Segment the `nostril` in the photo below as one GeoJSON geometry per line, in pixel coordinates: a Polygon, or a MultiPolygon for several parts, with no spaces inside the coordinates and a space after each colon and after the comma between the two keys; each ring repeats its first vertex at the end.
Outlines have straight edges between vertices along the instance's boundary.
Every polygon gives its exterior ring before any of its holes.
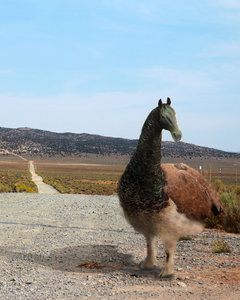
{"type": "Polygon", "coordinates": [[[172,136],[175,142],[176,141],[180,141],[182,137],[182,136],[181,132],[172,132],[172,136]]]}

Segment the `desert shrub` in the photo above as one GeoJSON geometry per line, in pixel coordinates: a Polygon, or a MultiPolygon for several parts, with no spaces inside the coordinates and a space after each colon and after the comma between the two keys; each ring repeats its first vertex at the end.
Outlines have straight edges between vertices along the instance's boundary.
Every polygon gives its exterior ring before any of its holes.
{"type": "Polygon", "coordinates": [[[215,216],[211,218],[207,218],[203,221],[205,221],[205,226],[206,228],[210,228],[212,229],[214,228],[219,229],[223,229],[221,224],[219,216],[215,216]]]}
{"type": "Polygon", "coordinates": [[[222,192],[220,196],[221,200],[223,203],[225,207],[236,206],[237,204],[237,197],[235,193],[233,192],[222,192]]]}
{"type": "Polygon", "coordinates": [[[2,184],[1,182],[0,185],[0,193],[4,193],[9,191],[7,190],[9,190],[7,186],[2,184]]]}
{"type": "Polygon", "coordinates": [[[235,189],[235,193],[239,198],[240,196],[240,186],[236,186],[235,189]]]}
{"type": "Polygon", "coordinates": [[[215,228],[222,229],[228,232],[236,233],[240,233],[240,205],[236,195],[232,192],[224,192],[221,196],[221,198],[225,208],[225,210],[224,214],[210,218],[206,219],[205,222],[206,227],[211,228],[215,228]]]}
{"type": "Polygon", "coordinates": [[[26,164],[26,169],[17,169],[17,165],[15,170],[11,170],[13,169],[5,170],[1,170],[0,173],[0,193],[7,192],[27,192],[31,193],[33,192],[37,192],[37,186],[33,183],[31,179],[31,175],[28,170],[26,164]]]}
{"type": "Polygon", "coordinates": [[[221,200],[224,204],[225,210],[224,214],[219,215],[212,218],[207,218],[205,221],[205,226],[209,228],[215,228],[222,229],[228,232],[236,233],[240,233],[240,203],[238,195],[239,189],[235,187],[231,186],[226,186],[220,181],[222,180],[216,180],[214,184],[216,189],[219,191],[220,196],[221,200]]]}
{"type": "Polygon", "coordinates": [[[71,164],[61,165],[38,163],[37,166],[37,173],[43,178],[44,182],[52,186],[56,189],[61,193],[80,194],[86,194],[111,195],[117,193],[117,183],[123,171],[123,167],[106,165],[81,166],[77,165],[75,166],[71,164]]]}
{"type": "Polygon", "coordinates": [[[31,187],[24,185],[21,183],[16,183],[14,186],[14,192],[22,192],[33,193],[34,191],[31,187]]]}
{"type": "Polygon", "coordinates": [[[213,187],[217,190],[216,191],[220,193],[226,190],[226,187],[222,181],[223,180],[218,179],[213,183],[213,187]]]}
{"type": "Polygon", "coordinates": [[[231,249],[229,245],[228,245],[226,241],[225,242],[222,238],[218,238],[218,239],[213,241],[212,244],[212,252],[215,253],[231,253],[231,249]]]}
{"type": "Polygon", "coordinates": [[[79,194],[102,195],[111,195],[117,193],[117,181],[106,180],[102,180],[100,182],[94,178],[94,179],[88,177],[87,179],[80,176],[63,175],[55,174],[50,175],[42,172],[40,174],[42,177],[44,182],[52,186],[61,193],[66,194],[79,194]]]}
{"type": "Polygon", "coordinates": [[[240,233],[240,204],[238,200],[236,195],[232,192],[228,192],[227,194],[226,192],[221,195],[221,199],[224,204],[225,208],[225,214],[220,216],[219,219],[223,229],[228,232],[239,233],[240,233]]]}

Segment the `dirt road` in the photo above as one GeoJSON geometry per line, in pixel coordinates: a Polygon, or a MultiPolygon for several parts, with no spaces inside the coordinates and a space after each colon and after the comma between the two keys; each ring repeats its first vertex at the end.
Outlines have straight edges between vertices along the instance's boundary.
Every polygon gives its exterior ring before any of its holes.
{"type": "MultiPolygon", "coordinates": [[[[157,275],[160,271],[160,267],[156,267],[154,271],[139,271],[138,264],[144,259],[145,251],[145,243],[142,236],[134,232],[126,222],[119,207],[118,200],[116,196],[104,196],[32,194],[0,194],[0,299],[139,299],[240,299],[240,236],[208,230],[192,240],[179,241],[176,255],[175,279],[171,281],[164,280],[160,281],[157,275]],[[210,250],[212,241],[216,239],[218,234],[232,247],[232,253],[213,254],[210,250]]],[[[157,243],[159,266],[163,264],[165,259],[162,244],[157,243]]]]}
{"type": "Polygon", "coordinates": [[[43,181],[42,177],[37,174],[36,174],[33,161],[29,161],[29,170],[32,176],[32,181],[37,185],[38,189],[38,193],[43,194],[58,194],[59,192],[51,186],[43,182],[43,181]]]}

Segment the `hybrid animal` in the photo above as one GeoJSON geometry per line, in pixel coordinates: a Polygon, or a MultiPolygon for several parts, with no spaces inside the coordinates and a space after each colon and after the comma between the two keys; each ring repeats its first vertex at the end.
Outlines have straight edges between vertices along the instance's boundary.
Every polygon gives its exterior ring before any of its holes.
{"type": "Polygon", "coordinates": [[[153,268],[156,260],[155,247],[155,237],[160,236],[164,245],[166,256],[166,263],[161,272],[160,277],[172,277],[174,272],[174,254],[177,242],[181,236],[198,234],[202,232],[203,227],[200,223],[190,220],[184,214],[177,212],[177,207],[173,200],[169,197],[166,187],[167,184],[164,171],[161,167],[161,148],[162,130],[168,130],[176,142],[182,139],[182,134],[178,126],[175,112],[171,105],[171,100],[167,97],[167,103],[163,104],[160,98],[157,107],[150,112],[143,126],[136,150],[125,170],[119,182],[118,189],[118,193],[121,205],[123,209],[125,217],[135,230],[141,233],[145,236],[147,245],[147,254],[146,259],[140,264],[141,268],[148,269],[153,268]]]}

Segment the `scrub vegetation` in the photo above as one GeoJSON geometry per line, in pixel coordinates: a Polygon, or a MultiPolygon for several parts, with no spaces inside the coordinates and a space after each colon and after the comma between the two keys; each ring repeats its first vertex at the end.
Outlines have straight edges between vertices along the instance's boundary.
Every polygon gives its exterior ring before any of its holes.
{"type": "Polygon", "coordinates": [[[212,243],[212,253],[231,253],[232,251],[230,247],[227,242],[222,239],[223,238],[219,238],[215,240],[212,243]]]}
{"type": "Polygon", "coordinates": [[[225,208],[225,213],[222,215],[209,219],[206,220],[206,226],[210,228],[217,228],[222,229],[228,232],[236,233],[240,233],[240,185],[236,186],[237,185],[226,185],[219,179],[215,181],[213,185],[218,192],[223,203],[225,208]]]}
{"type": "MultiPolygon", "coordinates": [[[[44,182],[56,188],[60,193],[102,195],[112,195],[117,194],[117,183],[124,169],[124,166],[104,165],[87,165],[74,163],[70,164],[64,163],[50,163],[40,161],[35,162],[36,172],[43,177],[44,182]]],[[[221,178],[228,178],[227,183],[223,183],[222,179],[216,179],[212,184],[219,193],[225,207],[225,214],[206,220],[206,227],[211,228],[216,228],[224,230],[228,232],[240,233],[240,185],[236,185],[236,179],[234,175],[230,181],[229,173],[234,174],[233,170],[232,172],[221,173],[221,178]]],[[[205,173],[202,174],[207,177],[205,173]]]]}
{"type": "Polygon", "coordinates": [[[61,193],[78,194],[103,195],[113,195],[117,193],[117,184],[120,177],[123,171],[123,166],[95,165],[71,164],[50,163],[35,162],[35,168],[37,173],[42,177],[44,182],[52,186],[56,189],[61,193]]]}
{"type": "Polygon", "coordinates": [[[10,162],[6,161],[0,161],[0,193],[11,192],[22,192],[33,193],[38,191],[37,186],[32,182],[31,177],[29,170],[28,162],[22,161],[14,161],[10,162]]]}
{"type": "MultiPolygon", "coordinates": [[[[117,183],[125,167],[122,165],[100,165],[72,163],[49,162],[43,161],[37,161],[35,164],[36,172],[43,177],[44,182],[56,188],[60,193],[71,194],[111,195],[117,194],[117,183]]],[[[236,233],[240,233],[240,189],[239,178],[237,177],[234,169],[228,169],[226,173],[222,172],[218,178],[213,176],[218,174],[211,174],[212,184],[218,192],[225,207],[225,214],[206,220],[206,227],[211,228],[216,228],[224,230],[228,232],[236,233]],[[215,179],[213,183],[213,178],[215,179]]],[[[32,193],[37,192],[37,186],[32,182],[27,161],[9,160],[0,161],[0,193],[9,192],[25,192],[32,193]]],[[[209,173],[203,172],[204,176],[209,180],[209,173]]]]}

